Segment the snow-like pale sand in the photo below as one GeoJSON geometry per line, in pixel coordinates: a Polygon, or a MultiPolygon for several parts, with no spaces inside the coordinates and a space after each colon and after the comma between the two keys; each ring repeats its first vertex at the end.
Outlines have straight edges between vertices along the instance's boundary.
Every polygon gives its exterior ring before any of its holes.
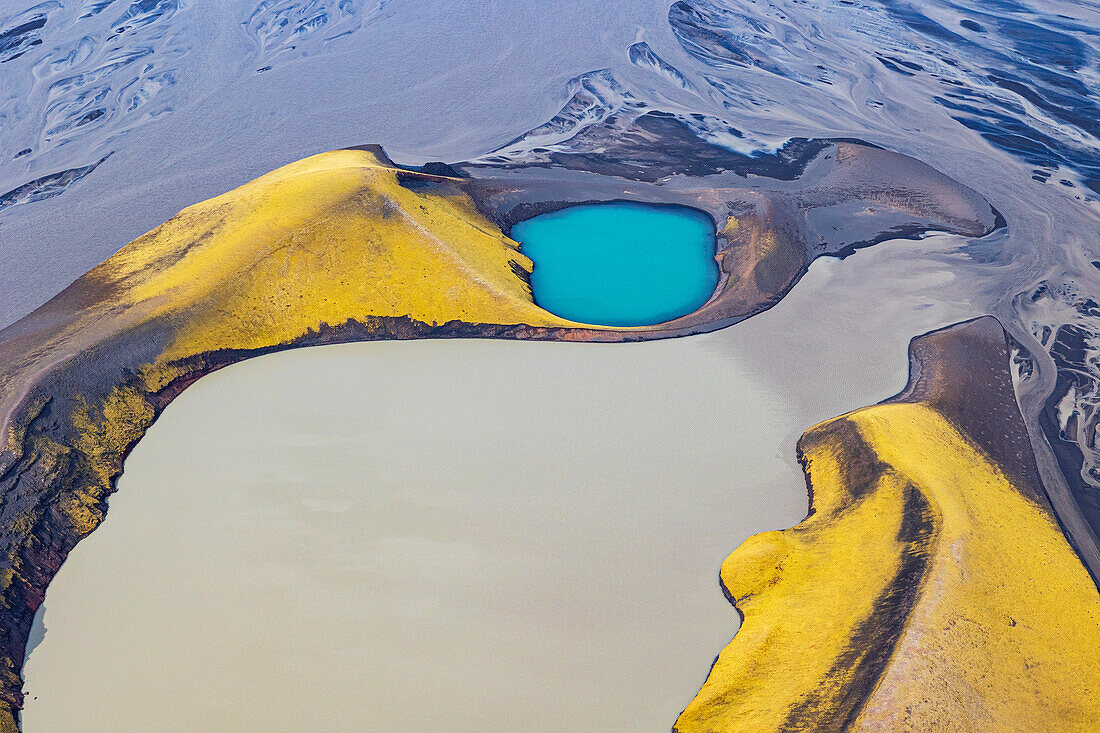
{"type": "Polygon", "coordinates": [[[699,687],[715,654],[730,640],[738,619],[717,586],[718,565],[747,535],[799,522],[806,510],[805,485],[792,453],[795,439],[809,424],[892,395],[906,382],[906,341],[918,333],[974,315],[941,258],[956,240],[939,236],[920,242],[890,242],[839,261],[822,259],[775,309],[719,333],[647,344],[617,345],[466,341],[357,344],[285,353],[252,360],[201,379],[170,406],[131,455],[104,525],[75,549],[46,594],[45,636],[26,662],[25,733],[120,731],[666,731],[699,687]]]}

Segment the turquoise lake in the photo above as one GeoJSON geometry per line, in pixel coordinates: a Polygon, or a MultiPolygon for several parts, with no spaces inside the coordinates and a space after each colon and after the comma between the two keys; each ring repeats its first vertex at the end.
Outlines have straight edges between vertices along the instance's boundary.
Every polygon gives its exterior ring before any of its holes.
{"type": "Polygon", "coordinates": [[[689,207],[615,202],[574,206],[514,224],[511,234],[534,264],[531,280],[535,303],[557,315],[579,322],[612,326],[638,326],[660,323],[693,311],[709,300],[720,275],[715,260],[715,227],[708,215],[689,207]]]}

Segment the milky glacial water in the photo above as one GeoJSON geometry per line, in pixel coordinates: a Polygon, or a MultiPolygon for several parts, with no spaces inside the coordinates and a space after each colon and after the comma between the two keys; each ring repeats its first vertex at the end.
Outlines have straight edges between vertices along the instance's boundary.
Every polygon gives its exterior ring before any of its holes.
{"type": "MultiPolygon", "coordinates": [[[[12,323],[123,245],[194,202],[209,198],[294,159],[349,144],[380,142],[399,161],[460,160],[553,145],[565,147],[575,133],[632,105],[687,115],[706,138],[745,152],[774,149],[789,137],[857,137],[916,157],[982,193],[1004,216],[1008,226],[989,237],[941,249],[924,242],[812,266],[811,273],[832,272],[818,290],[806,278],[776,310],[804,304],[781,322],[770,311],[732,329],[759,372],[773,376],[806,411],[775,448],[786,456],[811,416],[823,419],[887,395],[879,365],[897,364],[912,333],[970,315],[994,312],[1033,358],[1019,363],[1018,400],[1034,434],[1044,408],[1057,434],[1083,449],[1083,462],[1061,468],[1084,486],[1077,498],[1099,516],[1097,422],[1100,399],[1100,217],[1097,200],[1100,10],[1088,0],[826,0],[810,4],[792,0],[621,0],[595,17],[589,0],[445,2],[438,0],[73,0],[12,0],[0,6],[0,322],[12,323]],[[883,266],[873,270],[848,267],[865,255],[883,266]],[[819,305],[841,295],[852,299],[843,309],[819,305]],[[968,306],[961,309],[948,293],[965,294],[968,306]]],[[[1050,448],[1036,442],[1045,482],[1063,482],[1050,448]]],[[[68,624],[59,619],[28,667],[30,685],[51,644],[68,624]]],[[[106,661],[80,678],[92,681],[121,674],[106,661]]],[[[73,564],[110,530],[109,522],[74,553],[73,564]]],[[[75,647],[66,664],[107,658],[75,647]]],[[[48,599],[47,625],[66,605],[48,599]]],[[[70,643],[98,638],[85,627],[70,643]]]]}
{"type": "MultiPolygon", "coordinates": [[[[958,276],[969,280],[982,311],[996,314],[1034,358],[1019,387],[1021,406],[1033,430],[1048,399],[1063,406],[1047,419],[1083,451],[1084,462],[1061,469],[1086,488],[1077,498],[1100,518],[1100,454],[1096,444],[1100,397],[1100,212],[1096,192],[1100,155],[1100,8],[1088,0],[827,0],[810,4],[794,0],[620,0],[597,16],[588,0],[449,2],[438,0],[42,0],[13,0],[0,7],[0,322],[14,322],[123,245],[184,208],[305,155],[353,144],[381,142],[398,161],[465,160],[506,147],[565,146],[576,132],[633,104],[684,115],[709,139],[745,152],[773,149],[790,137],[857,137],[916,157],[977,190],[1005,216],[1008,227],[965,248],[953,263],[958,276]]],[[[1046,482],[1060,482],[1049,448],[1038,446],[1046,482]]]]}
{"type": "Polygon", "coordinates": [[[614,202],[594,205],[574,206],[528,219],[513,226],[509,236],[521,243],[521,251],[533,260],[531,283],[534,300],[543,309],[577,322],[613,326],[636,326],[660,323],[694,311],[710,298],[718,282],[714,223],[707,214],[687,207],[614,202]]]}
{"type": "Polygon", "coordinates": [[[646,344],[592,344],[461,341],[353,344],[269,355],[205,376],[172,403],[129,457],[105,523],[77,547],[50,586],[26,672],[26,733],[119,731],[498,730],[631,732],[666,730],[702,683],[713,658],[737,630],[738,618],[718,587],[718,565],[747,535],[796,523],[806,512],[806,489],[793,446],[805,426],[899,391],[906,381],[908,337],[974,315],[965,286],[949,269],[961,239],[943,236],[916,242],[889,242],[844,260],[818,260],[788,298],[764,314],[718,333],[646,344]],[[822,391],[801,377],[811,368],[832,387],[822,391]],[[878,300],[868,282],[888,286],[894,297],[878,300]]]}

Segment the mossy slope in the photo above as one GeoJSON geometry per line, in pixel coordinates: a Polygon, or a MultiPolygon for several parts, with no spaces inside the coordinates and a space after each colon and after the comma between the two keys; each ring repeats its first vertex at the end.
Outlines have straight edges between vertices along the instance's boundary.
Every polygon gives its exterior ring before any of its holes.
{"type": "MultiPolygon", "coordinates": [[[[75,543],[99,526],[126,455],[165,405],[191,382],[209,371],[254,355],[296,346],[341,341],[438,335],[546,337],[544,330],[576,325],[536,307],[526,278],[532,264],[499,229],[479,214],[466,194],[442,180],[397,169],[370,149],[333,151],[288,165],[224,195],[186,209],[85,275],[57,298],[5,332],[0,343],[0,491],[0,675],[0,728],[13,725],[22,698],[20,672],[30,622],[49,581],[75,543]],[[420,190],[407,182],[432,178],[433,186],[420,190]]],[[[594,333],[581,327],[570,334],[594,333]]]]}
{"type": "Polygon", "coordinates": [[[993,319],[983,319],[918,339],[913,346],[915,382],[893,402],[866,408],[815,426],[802,437],[798,448],[812,494],[811,514],[795,528],[751,537],[725,561],[721,573],[723,586],[744,617],[743,627],[719,656],[703,688],[675,725],[680,733],[712,731],[945,731],[1094,730],[1100,715],[1100,597],[1091,578],[1070,547],[1027,468],[1012,448],[1027,440],[1009,384],[1003,332],[993,319]],[[959,385],[976,380],[987,386],[960,411],[959,385]],[[999,444],[1000,461],[982,446],[999,444]]]}
{"type": "MultiPolygon", "coordinates": [[[[607,329],[565,321],[535,306],[527,280],[532,265],[474,197],[483,183],[397,168],[376,149],[339,150],[299,161],[185,211],[126,247],[47,304],[0,334],[0,731],[14,730],[22,698],[20,672],[30,624],[50,580],[74,545],[99,525],[127,453],[172,399],[203,374],[243,359],[287,348],[357,340],[439,337],[494,337],[608,341],[664,337],[717,328],[765,309],[789,289],[808,263],[800,228],[768,200],[760,200],[761,216],[720,216],[728,245],[719,256],[727,279],[713,301],[673,328],[607,329]]],[[[871,696],[909,648],[921,638],[935,651],[940,636],[925,634],[906,648],[917,609],[926,609],[932,573],[943,573],[953,603],[975,589],[990,595],[989,603],[968,605],[966,618],[927,608],[928,623],[999,629],[1006,598],[1025,589],[995,557],[1011,558],[1019,579],[1039,572],[1030,553],[1043,552],[1059,579],[1037,587],[1052,598],[1008,628],[1040,634],[1021,643],[1044,664],[1053,652],[1041,650],[1060,603],[1076,613],[1078,654],[1094,653],[1095,601],[1079,584],[1084,572],[1052,522],[1002,366],[968,382],[963,372],[931,368],[957,362],[954,352],[939,348],[922,371],[931,393],[915,395],[906,417],[861,418],[859,412],[812,430],[802,444],[816,492],[816,515],[795,530],[752,541],[723,568],[723,578],[750,618],[680,722],[682,730],[766,730],[800,725],[817,729],[895,714],[904,701],[871,696]],[[952,577],[947,548],[965,547],[976,568],[952,577]],[[895,452],[918,436],[935,449],[895,452]],[[973,481],[969,494],[952,482],[973,481]]],[[[988,681],[1022,657],[997,634],[989,638],[943,636],[945,654],[981,677],[960,677],[969,687],[939,689],[928,675],[913,674],[891,684],[899,695],[923,695],[956,711],[956,688],[992,704],[1026,689],[988,681]],[[983,659],[975,644],[997,650],[995,660],[983,659]]],[[[1082,714],[1080,694],[1093,689],[1089,673],[1068,680],[1044,669],[1031,678],[1039,688],[1069,684],[1061,722],[1082,714]]],[[[724,190],[695,192],[692,199],[726,201],[724,190]]],[[[978,215],[961,230],[982,234],[990,229],[978,215]]],[[[1004,710],[1037,715],[1025,706],[1006,704],[1004,710]]],[[[492,191],[512,190],[508,184],[492,180],[492,191]]]]}

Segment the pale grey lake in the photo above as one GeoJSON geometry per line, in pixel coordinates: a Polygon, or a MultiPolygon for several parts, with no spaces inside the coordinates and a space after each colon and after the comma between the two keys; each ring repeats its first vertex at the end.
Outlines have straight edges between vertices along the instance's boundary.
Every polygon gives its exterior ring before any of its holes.
{"type": "Polygon", "coordinates": [[[738,617],[718,588],[718,565],[748,535],[797,523],[806,513],[806,489],[792,449],[799,434],[812,423],[887,397],[906,382],[906,341],[915,334],[974,315],[947,262],[958,239],[935,236],[920,242],[889,242],[844,260],[818,260],[791,294],[771,311],[715,334],[636,345],[454,341],[366,343],[289,352],[252,360],[205,377],[172,403],[130,456],[105,524],[77,547],[50,587],[41,621],[46,633],[26,663],[26,733],[121,731],[667,731],[737,627],[738,617]]]}

